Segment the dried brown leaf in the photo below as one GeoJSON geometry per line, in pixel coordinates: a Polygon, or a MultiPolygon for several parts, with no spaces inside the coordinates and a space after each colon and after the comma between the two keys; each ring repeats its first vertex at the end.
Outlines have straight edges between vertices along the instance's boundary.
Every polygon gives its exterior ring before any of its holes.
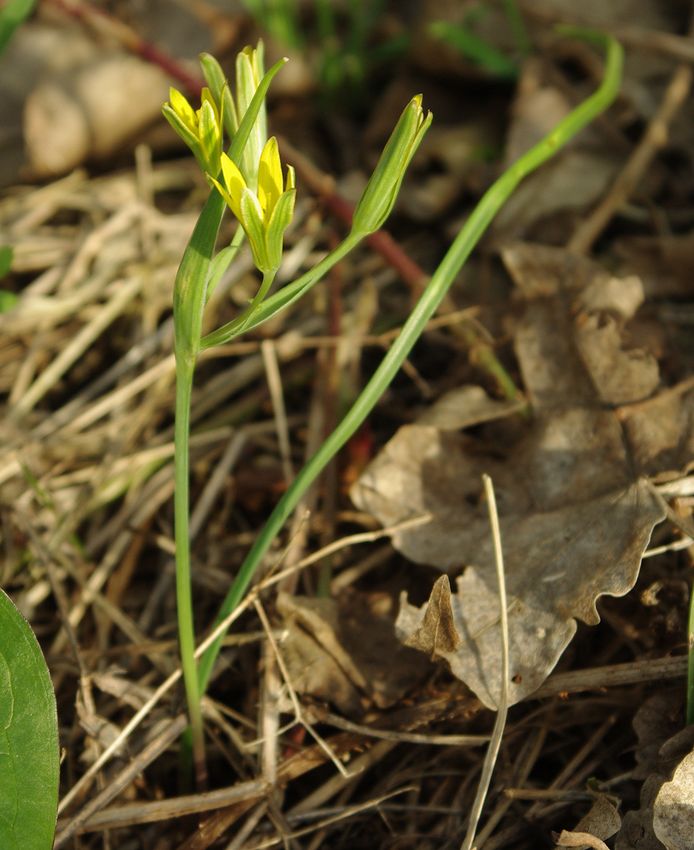
{"type": "Polygon", "coordinates": [[[331,702],[349,715],[358,715],[371,703],[382,709],[398,701],[426,672],[426,659],[419,653],[400,644],[394,635],[391,599],[381,594],[364,595],[347,591],[337,600],[294,596],[279,594],[277,606],[287,629],[287,634],[281,646],[293,686],[299,693],[308,693],[331,702]]]}
{"type": "Polygon", "coordinates": [[[422,611],[419,624],[413,628],[407,630],[407,637],[403,640],[404,644],[427,654],[433,659],[437,656],[455,652],[459,648],[461,641],[455,625],[449,578],[445,575],[439,578],[434,585],[428,604],[422,611]]]}
{"type": "Polygon", "coordinates": [[[694,749],[682,759],[677,767],[671,781],[664,783],[660,788],[653,807],[653,826],[655,834],[668,850],[691,850],[694,833],[694,749]]]}
{"type": "Polygon", "coordinates": [[[446,393],[432,404],[416,421],[420,424],[432,425],[442,429],[455,430],[470,427],[505,417],[515,413],[524,405],[523,401],[517,402],[493,399],[480,387],[473,385],[464,385],[446,393]]]}
{"type": "Polygon", "coordinates": [[[622,349],[619,329],[613,319],[590,314],[577,329],[575,337],[580,354],[602,401],[616,405],[630,403],[643,400],[655,390],[659,383],[659,370],[657,362],[653,356],[647,352],[636,349],[626,351],[622,349]]]}
{"type": "Polygon", "coordinates": [[[659,839],[654,830],[654,806],[661,787],[669,781],[678,765],[691,754],[694,743],[694,727],[685,727],[663,742],[662,735],[675,719],[669,713],[679,707],[681,716],[681,694],[674,695],[670,693],[665,701],[653,699],[647,711],[641,717],[639,736],[641,741],[648,739],[648,762],[652,764],[652,771],[646,778],[641,788],[639,809],[626,812],[615,843],[616,850],[663,850],[667,847],[659,839]],[[668,722],[663,725],[655,715],[660,705],[668,712],[668,722]],[[658,745],[658,738],[660,742],[657,754],[653,754],[653,747],[658,745]]]}
{"type": "Polygon", "coordinates": [[[582,850],[587,847],[595,848],[595,850],[610,850],[604,841],[589,833],[563,830],[560,834],[557,840],[557,846],[579,848],[582,850]]]}
{"type": "MultiPolygon", "coordinates": [[[[576,618],[593,625],[599,620],[595,601],[602,595],[624,596],[633,586],[654,525],[664,519],[664,510],[645,479],[638,477],[630,447],[640,434],[637,424],[627,433],[620,417],[604,403],[620,391],[631,400],[651,391],[659,375],[652,357],[623,350],[614,310],[575,313],[582,293],[597,280],[611,278],[592,264],[557,250],[517,246],[504,256],[527,300],[514,343],[528,396],[533,404],[536,419],[519,440],[489,447],[481,440],[427,425],[404,426],[375,459],[351,491],[356,504],[389,526],[425,512],[433,516],[431,523],[394,533],[393,544],[412,560],[448,571],[466,568],[451,599],[452,617],[461,643],[457,649],[447,649],[439,639],[432,644],[431,629],[440,622],[442,597],[439,588],[422,610],[403,602],[397,624],[398,634],[448,662],[453,670],[488,706],[496,706],[501,666],[497,592],[489,529],[480,486],[481,473],[491,474],[497,493],[506,566],[511,654],[510,702],[518,701],[538,688],[576,632],[576,618]],[[604,342],[600,347],[591,344],[597,336],[604,342]]],[[[641,457],[651,470],[658,460],[648,454],[653,440],[643,443],[641,457]]],[[[609,308],[619,301],[620,286],[615,285],[609,308]]],[[[625,287],[635,303],[633,281],[625,287]]]]}
{"type": "Polygon", "coordinates": [[[558,846],[577,847],[583,848],[592,847],[602,850],[606,850],[607,846],[603,841],[614,835],[619,829],[621,825],[621,818],[613,803],[603,794],[599,794],[595,800],[591,808],[580,820],[573,831],[563,830],[557,840],[558,846]]]}

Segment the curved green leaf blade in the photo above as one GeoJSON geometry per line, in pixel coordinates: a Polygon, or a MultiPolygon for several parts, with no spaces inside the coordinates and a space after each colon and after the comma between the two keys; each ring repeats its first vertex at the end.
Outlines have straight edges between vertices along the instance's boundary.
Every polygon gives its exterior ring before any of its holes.
{"type": "Polygon", "coordinates": [[[0,9],[0,53],[2,53],[16,30],[32,11],[36,3],[36,0],[11,0],[3,4],[3,9],[0,9]]]}
{"type": "Polygon", "coordinates": [[[59,757],[56,704],[50,676],[39,645],[29,625],[4,592],[0,589],[0,847],[27,850],[49,850],[53,845],[58,801],[59,757]]]}

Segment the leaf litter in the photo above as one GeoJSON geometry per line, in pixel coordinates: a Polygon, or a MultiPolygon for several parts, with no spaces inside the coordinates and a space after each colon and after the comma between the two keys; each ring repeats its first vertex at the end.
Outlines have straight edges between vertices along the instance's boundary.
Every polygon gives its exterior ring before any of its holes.
{"type": "MultiPolygon", "coordinates": [[[[325,828],[323,846],[386,846],[413,835],[422,848],[454,846],[475,780],[473,755],[461,752],[455,731],[488,731],[489,719],[460,683],[429,663],[438,649],[459,653],[464,645],[456,620],[460,595],[449,590],[455,572],[470,564],[489,609],[485,620],[497,632],[494,583],[471,545],[473,558],[452,538],[459,551],[447,552],[441,542],[461,529],[488,545],[486,511],[480,499],[479,471],[492,472],[505,520],[529,540],[537,527],[548,554],[542,554],[551,567],[588,532],[581,590],[573,587],[563,606],[541,614],[568,633],[575,613],[570,604],[596,619],[594,599],[606,586],[629,586],[628,575],[588,569],[601,552],[611,564],[613,524],[619,526],[635,577],[642,545],[649,533],[638,500],[658,514],[641,476],[646,474],[664,493],[688,495],[680,473],[691,463],[691,389],[686,383],[662,388],[653,357],[634,352],[633,338],[643,342],[643,327],[655,327],[661,346],[649,346],[661,362],[664,386],[686,370],[678,359],[685,348],[666,335],[690,323],[692,240],[686,202],[692,182],[672,159],[691,156],[691,128],[685,145],[673,124],[666,153],[676,155],[654,161],[638,191],[619,207],[609,245],[622,277],[565,253],[515,247],[516,264],[530,267],[516,282],[524,312],[512,335],[535,420],[519,416],[519,406],[489,397],[466,368],[462,385],[443,396],[414,425],[427,437],[433,456],[425,464],[452,496],[442,490],[433,523],[422,524],[424,564],[431,549],[446,563],[425,616],[417,624],[424,653],[408,649],[393,638],[392,594],[373,593],[387,568],[391,589],[408,568],[387,549],[338,573],[341,589],[359,578],[359,592],[342,593],[321,611],[313,598],[264,596],[269,618],[302,636],[317,654],[320,691],[305,688],[316,700],[334,701],[342,713],[358,715],[362,726],[310,705],[337,756],[373,768],[346,788],[340,776],[323,781],[309,772],[327,760],[319,746],[303,746],[293,732],[280,738],[277,776],[286,790],[283,810],[288,826],[266,823],[267,789],[260,779],[240,807],[233,793],[208,822],[194,823],[167,815],[168,823],[145,826],[151,811],[173,792],[171,761],[180,701],[169,702],[147,721],[151,733],[162,711],[172,717],[164,752],[138,764],[139,750],[152,734],[130,737],[128,793],[146,812],[134,816],[125,836],[122,801],[102,814],[104,824],[120,829],[115,843],[148,848],[157,845],[185,848],[227,845],[230,828],[249,835],[246,847],[281,841],[300,810],[316,812],[339,792],[339,805],[390,793],[405,777],[418,774],[407,804],[325,828]],[[447,461],[464,459],[467,478],[437,471],[436,450],[447,461]],[[388,762],[368,743],[376,728],[389,748],[388,762]],[[352,612],[362,620],[360,629],[342,629],[352,612]],[[569,270],[559,288],[552,261],[569,270]],[[343,676],[345,702],[329,676],[343,676]],[[554,535],[552,520],[565,530],[566,540],[554,535]],[[634,317],[645,290],[651,301],[634,317]]],[[[18,307],[5,320],[0,383],[10,412],[75,335],[87,327],[122,283],[143,274],[122,312],[40,398],[35,397],[25,421],[2,422],[5,440],[0,458],[4,544],[10,554],[4,571],[46,644],[65,725],[66,777],[77,777],[114,731],[128,729],[140,695],[138,681],[152,687],[174,666],[170,582],[171,343],[166,317],[175,266],[205,189],[195,184],[188,164],[161,162],[150,167],[141,157],[136,170],[91,178],[80,170],[46,187],[13,187],[0,206],[8,240],[15,246],[10,286],[18,288],[18,307]],[[24,563],[22,521],[27,515],[59,563],[61,578],[73,599],[71,618],[92,677],[95,703],[87,718],[75,704],[74,663],[63,657],[66,645],[39,560],[28,550],[29,568],[13,570],[24,563]],[[83,535],[84,549],[68,535],[73,528],[83,535]]],[[[449,97],[478,85],[451,85],[451,79],[481,81],[465,61],[436,82],[428,75],[422,88],[442,90],[436,109],[438,131],[405,185],[398,217],[433,224],[420,241],[406,239],[407,252],[429,269],[473,197],[478,197],[499,163],[474,161],[481,151],[498,151],[506,138],[509,158],[531,140],[520,132],[560,115],[589,88],[565,73],[575,65],[591,79],[600,74],[590,50],[582,54],[569,44],[554,50],[546,20],[537,25],[538,4],[521,4],[538,50],[519,64],[521,85],[505,88],[499,101],[468,109],[468,102],[449,97]],[[512,97],[516,100],[510,129],[504,125],[512,97]]],[[[615,606],[606,605],[606,627],[584,631],[566,657],[582,688],[555,712],[549,701],[518,711],[505,739],[497,788],[509,782],[540,792],[580,789],[588,776],[607,776],[615,786],[631,757],[629,731],[609,727],[616,740],[593,739],[591,726],[620,704],[622,718],[631,714],[640,696],[609,679],[623,665],[607,663],[623,657],[623,646],[639,659],[623,666],[641,667],[641,681],[655,681],[651,663],[686,659],[646,657],[650,650],[664,650],[651,609],[642,613],[647,625],[619,623],[604,648],[600,638],[614,627],[615,606]],[[592,739],[599,743],[585,772],[564,772],[592,739]],[[592,639],[601,647],[590,671],[580,669],[581,654],[592,639]],[[538,724],[553,724],[545,747],[538,724]],[[587,693],[604,684],[610,687],[597,697],[587,693]]],[[[241,435],[249,449],[220,476],[219,512],[202,522],[196,546],[200,623],[226,586],[274,492],[281,486],[271,421],[263,402],[263,364],[250,341],[242,362],[212,361],[201,375],[194,407],[199,439],[192,468],[198,483],[227,456],[225,446],[241,435]]],[[[619,105],[519,196],[516,213],[492,228],[494,246],[503,245],[510,234],[564,245],[589,203],[600,200],[631,148],[638,121],[649,122],[657,110],[673,54],[651,49],[626,51],[628,69],[619,105]]],[[[248,746],[269,703],[256,682],[258,636],[241,628],[224,652],[232,670],[221,673],[213,695],[236,712],[234,729],[210,715],[216,734],[230,733],[223,775],[256,776],[248,746]]],[[[617,30],[625,21],[638,21],[642,36],[682,42],[686,22],[662,3],[624,0],[618,4],[584,3],[579,10],[564,0],[542,2],[543,13],[563,22],[584,20],[600,29],[617,30]]],[[[355,319],[350,292],[371,285],[379,305],[373,315],[399,320],[403,310],[393,271],[371,255],[345,269],[342,328],[355,319]]],[[[486,828],[492,846],[538,846],[549,820],[532,806],[518,818],[517,811],[503,812],[494,788],[486,828]],[[523,829],[535,830],[521,845],[523,829]]],[[[681,726],[681,712],[657,706],[664,713],[663,730],[649,764],[639,763],[630,779],[660,772],[650,801],[650,835],[662,847],[653,830],[653,802],[691,746],[685,742],[666,762],[659,748],[681,726]]],[[[432,350],[445,341],[444,354],[457,356],[426,398],[452,386],[469,347],[457,344],[452,316],[424,341],[432,350]]],[[[291,261],[300,266],[305,252],[321,250],[333,224],[325,210],[317,213],[311,200],[291,261]]],[[[293,409],[294,365],[314,373],[320,361],[310,348],[277,344],[285,364],[289,411],[299,409],[303,422],[305,393],[293,409]]],[[[111,799],[75,784],[62,825],[82,823],[111,799]]],[[[324,141],[279,97],[272,124],[292,124],[319,165],[324,141]]],[[[407,515],[422,518],[421,498],[431,499],[434,480],[425,489],[416,474],[414,455],[405,453],[407,515]]],[[[254,283],[241,267],[236,278],[219,286],[215,311],[243,304],[254,283]]],[[[324,344],[310,337],[324,331],[312,305],[309,316],[292,316],[296,334],[303,334],[303,346],[324,344]]],[[[344,166],[363,176],[356,149],[341,130],[335,136],[344,166]]],[[[0,173],[13,182],[30,148],[22,144],[7,163],[3,154],[0,173]]],[[[182,37],[187,56],[203,47],[166,7],[166,20],[182,37]]],[[[339,532],[324,504],[311,530],[327,538],[339,532]]],[[[562,816],[554,828],[575,823],[574,830],[602,836],[595,822],[562,816]]],[[[422,3],[423,32],[450,4],[422,3]]],[[[563,674],[544,683],[544,695],[572,690],[563,674]]],[[[482,245],[465,281],[491,265],[482,245]]],[[[429,368],[423,345],[411,360],[414,370],[429,368]]],[[[395,106],[412,91],[412,79],[395,80],[400,87],[395,106]]],[[[373,102],[373,123],[384,115],[384,95],[373,102]]],[[[290,668],[293,685],[307,672],[301,662],[290,668]]],[[[362,343],[344,336],[357,364],[362,343]]],[[[146,137],[157,153],[172,140],[146,137]]],[[[30,82],[29,75],[8,75],[8,84],[30,82]]],[[[545,812],[583,795],[554,799],[545,812]]],[[[290,667],[289,636],[279,645],[290,667]]],[[[181,815],[180,799],[164,800],[181,815]]],[[[101,773],[112,796],[111,772],[101,773]]],[[[356,519],[354,512],[337,515],[342,522],[356,519]]],[[[502,34],[502,26],[486,27],[485,33],[502,34]]],[[[336,480],[324,486],[329,502],[336,480]]],[[[313,589],[311,578],[304,580],[307,594],[313,589]]]]}
{"type": "Polygon", "coordinates": [[[417,608],[403,595],[396,627],[401,640],[449,663],[451,669],[489,708],[497,705],[501,659],[497,595],[486,512],[481,499],[480,474],[490,473],[497,491],[507,575],[511,648],[510,702],[522,701],[543,683],[576,633],[577,619],[594,626],[600,619],[595,602],[603,595],[623,596],[633,588],[654,526],[665,518],[663,503],[646,475],[679,474],[692,458],[692,392],[660,391],[658,364],[650,353],[629,346],[627,324],[644,297],[634,276],[612,277],[595,264],[556,249],[517,243],[502,254],[520,296],[522,311],[514,332],[515,351],[533,414],[532,422],[510,422],[502,442],[494,441],[492,429],[472,434],[421,423],[401,427],[352,488],[353,502],[388,526],[418,514],[431,513],[432,522],[398,532],[393,537],[394,546],[412,561],[458,574],[452,594],[445,579],[437,582],[428,603],[417,608]]]}

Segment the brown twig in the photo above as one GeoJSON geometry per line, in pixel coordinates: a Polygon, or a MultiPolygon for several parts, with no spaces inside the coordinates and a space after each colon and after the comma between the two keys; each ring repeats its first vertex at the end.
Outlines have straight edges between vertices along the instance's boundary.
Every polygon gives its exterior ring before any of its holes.
{"type": "Polygon", "coordinates": [[[169,76],[183,85],[189,94],[198,94],[204,84],[202,78],[192,74],[176,59],[153,44],[140,37],[132,28],[108,14],[107,12],[91,4],[77,0],[44,0],[68,15],[81,21],[98,33],[114,39],[129,51],[161,69],[169,76]]]}
{"type": "Polygon", "coordinates": [[[651,120],[641,140],[634,150],[608,192],[601,202],[578,228],[568,243],[568,250],[575,253],[583,254],[588,253],[596,240],[603,231],[617,211],[633,193],[638,184],[659,150],[663,148],[667,142],[670,125],[687,98],[692,84],[692,70],[689,65],[681,64],[676,70],[671,79],[659,108],[651,120]]]}

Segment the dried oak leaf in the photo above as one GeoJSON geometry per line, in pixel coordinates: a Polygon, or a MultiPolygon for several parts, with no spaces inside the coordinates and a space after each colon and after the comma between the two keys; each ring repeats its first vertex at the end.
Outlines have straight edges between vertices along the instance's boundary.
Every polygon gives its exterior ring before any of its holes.
{"type": "Polygon", "coordinates": [[[307,693],[330,702],[349,715],[359,715],[370,705],[385,708],[397,702],[427,671],[426,658],[398,642],[393,631],[392,599],[384,594],[365,595],[347,591],[337,600],[279,594],[277,606],[287,631],[281,647],[293,687],[300,693],[307,693]]]}
{"type": "Polygon", "coordinates": [[[669,689],[650,696],[636,713],[633,723],[638,739],[638,743],[635,754],[638,765],[634,777],[644,779],[640,794],[640,808],[625,812],[615,844],[616,850],[665,850],[669,845],[663,843],[654,828],[654,811],[661,787],[669,781],[678,765],[690,754],[694,745],[694,727],[681,728],[684,716],[683,693],[679,690],[669,689]]]}
{"type": "MultiPolygon", "coordinates": [[[[353,501],[388,526],[427,512],[433,521],[394,533],[393,544],[409,559],[451,572],[466,567],[449,602],[460,646],[437,644],[434,652],[490,707],[496,707],[501,665],[497,588],[487,513],[481,493],[481,473],[490,474],[495,484],[506,567],[511,655],[510,701],[515,702],[532,693],[544,680],[575,633],[577,618],[591,625],[600,622],[595,603],[601,595],[624,596],[633,586],[654,525],[664,519],[664,512],[648,481],[635,474],[632,448],[642,434],[636,423],[630,432],[606,402],[624,375],[620,403],[639,402],[655,383],[650,355],[622,351],[620,334],[613,332],[599,354],[582,352],[579,339],[585,325],[617,327],[611,313],[576,311],[582,291],[604,273],[592,264],[556,250],[517,245],[504,253],[504,259],[527,302],[514,339],[526,391],[533,405],[534,421],[516,442],[487,446],[485,440],[427,425],[401,427],[352,489],[353,501]],[[646,383],[632,376],[634,359],[648,364],[646,383]]],[[[408,640],[421,628],[431,601],[420,610],[403,600],[396,626],[401,640],[408,640]]],[[[647,468],[653,466],[649,448],[654,441],[645,440],[639,453],[647,468]]],[[[443,587],[437,586],[435,605],[441,611],[443,587]]],[[[620,303],[619,285],[612,284],[614,302],[620,303]]],[[[633,280],[624,284],[632,292],[633,280]]]]}
{"type": "Polygon", "coordinates": [[[407,646],[417,649],[430,655],[433,659],[438,655],[455,652],[459,647],[461,642],[456,629],[449,582],[448,577],[444,575],[438,579],[432,590],[428,605],[416,614],[418,620],[417,624],[405,630],[407,635],[402,642],[407,646]]]}
{"type": "Polygon", "coordinates": [[[432,425],[445,430],[458,430],[509,416],[524,407],[525,402],[492,399],[481,387],[473,385],[464,385],[447,392],[437,400],[417,418],[418,424],[432,425]]]}
{"type": "Polygon", "coordinates": [[[694,748],[682,760],[677,767],[671,780],[662,785],[656,798],[653,809],[653,825],[656,836],[669,850],[691,850],[694,831],[694,748]]]}
{"type": "Polygon", "coordinates": [[[606,795],[600,793],[595,800],[591,808],[580,820],[573,831],[563,830],[557,840],[557,845],[561,847],[576,847],[582,850],[591,847],[601,850],[608,850],[604,840],[612,836],[619,830],[621,823],[620,815],[614,805],[606,795]]]}

